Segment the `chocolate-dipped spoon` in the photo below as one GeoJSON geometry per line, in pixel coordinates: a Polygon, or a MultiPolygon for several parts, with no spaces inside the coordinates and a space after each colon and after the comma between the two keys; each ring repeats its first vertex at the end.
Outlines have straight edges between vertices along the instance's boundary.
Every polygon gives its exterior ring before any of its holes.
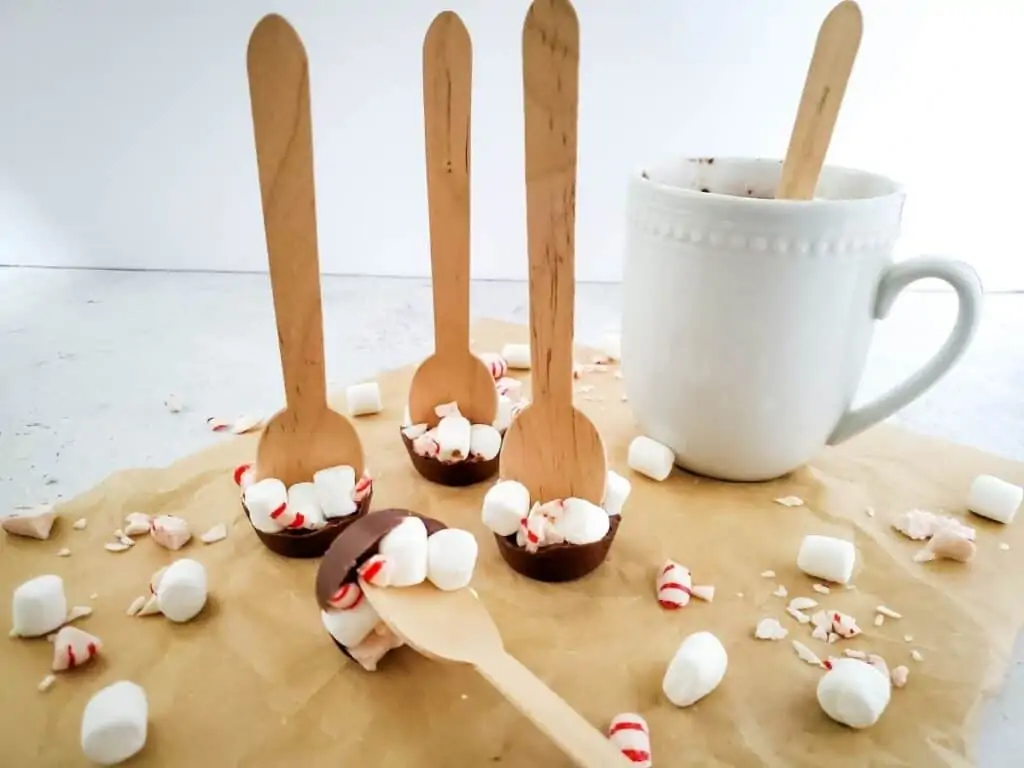
{"type": "Polygon", "coordinates": [[[572,405],[575,193],[576,186],[579,28],[576,13],[568,0],[534,0],[527,14],[522,37],[523,54],[526,180],[532,380],[532,402],[514,420],[505,435],[500,464],[501,477],[523,482],[535,502],[574,497],[602,504],[606,479],[606,454],[600,435],[592,423],[572,405]]]}
{"type": "Polygon", "coordinates": [[[250,38],[247,59],[258,168],[271,283],[283,372],[286,407],[270,419],[263,431],[257,449],[257,479],[275,477],[287,485],[310,480],[316,470],[337,465],[352,465],[358,478],[364,471],[364,452],[354,427],[344,416],[330,409],[327,404],[322,314],[316,228],[308,65],[305,49],[293,28],[279,15],[268,15],[259,22],[250,38]]]}
{"type": "Polygon", "coordinates": [[[482,361],[470,352],[469,324],[470,272],[470,118],[472,53],[470,37],[459,16],[448,10],[438,15],[430,26],[423,44],[423,86],[426,158],[435,341],[435,353],[423,361],[414,374],[408,396],[411,421],[436,426],[439,420],[434,407],[455,401],[466,418],[474,424],[492,424],[497,412],[497,395],[492,375],[482,361]]]}

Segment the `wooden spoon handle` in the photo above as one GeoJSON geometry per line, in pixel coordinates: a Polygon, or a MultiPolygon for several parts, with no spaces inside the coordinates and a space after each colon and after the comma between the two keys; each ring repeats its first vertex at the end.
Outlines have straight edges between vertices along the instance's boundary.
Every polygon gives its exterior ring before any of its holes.
{"type": "Polygon", "coordinates": [[[423,89],[427,179],[435,338],[435,354],[469,350],[470,254],[470,123],[472,52],[469,34],[458,15],[447,10],[436,17],[428,30],[423,47],[423,89]]]}
{"type": "Polygon", "coordinates": [[[842,0],[827,16],[820,28],[786,155],[776,195],[779,199],[811,199],[814,194],[862,36],[863,24],[860,9],[853,0],[842,0]]]}
{"type": "Polygon", "coordinates": [[[253,29],[248,48],[248,74],[270,275],[287,405],[291,410],[326,407],[326,384],[314,188],[308,64],[305,50],[295,30],[280,16],[268,15],[253,29]]]}
{"type": "Polygon", "coordinates": [[[556,744],[569,757],[582,768],[622,768],[630,764],[610,741],[561,698],[511,655],[503,652],[490,655],[475,666],[478,672],[486,679],[556,744]]]}
{"type": "Polygon", "coordinates": [[[575,200],[576,193],[579,30],[576,13],[568,0],[535,0],[527,13],[522,32],[524,97],[526,204],[528,235],[532,390],[534,400],[560,406],[572,406],[575,200]]]}

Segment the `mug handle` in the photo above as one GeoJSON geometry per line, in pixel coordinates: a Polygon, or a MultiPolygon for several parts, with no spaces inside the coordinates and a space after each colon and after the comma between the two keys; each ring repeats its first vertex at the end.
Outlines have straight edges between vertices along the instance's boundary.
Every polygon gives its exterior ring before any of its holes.
{"type": "Polygon", "coordinates": [[[885,271],[879,285],[874,308],[874,320],[885,319],[900,293],[913,282],[926,278],[937,278],[949,284],[957,293],[958,307],[956,323],[943,345],[922,367],[906,380],[875,400],[855,410],[846,410],[827,441],[827,445],[836,445],[851,438],[910,404],[946,374],[965,352],[978,326],[982,300],[982,287],[977,273],[966,263],[936,258],[918,258],[892,265],[885,271]]]}

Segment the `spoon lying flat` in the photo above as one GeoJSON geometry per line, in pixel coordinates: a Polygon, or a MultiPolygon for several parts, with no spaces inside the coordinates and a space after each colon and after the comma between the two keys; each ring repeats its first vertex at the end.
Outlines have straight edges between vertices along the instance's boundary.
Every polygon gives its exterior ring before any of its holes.
{"type": "Polygon", "coordinates": [[[253,29],[248,48],[248,73],[271,283],[283,372],[286,406],[268,422],[258,443],[256,469],[259,478],[276,477],[287,485],[311,480],[314,471],[334,465],[352,465],[358,478],[364,470],[364,453],[358,436],[350,421],[327,406],[322,314],[316,230],[308,64],[303,45],[292,27],[280,16],[268,15],[253,29]]]}
{"type": "Polygon", "coordinates": [[[440,404],[456,401],[463,415],[474,424],[492,424],[497,413],[497,394],[491,373],[481,360],[470,352],[469,328],[470,270],[470,116],[472,53],[470,37],[459,16],[449,11],[437,15],[429,29],[423,45],[423,75],[425,134],[435,337],[435,353],[422,362],[414,374],[409,395],[409,411],[413,422],[434,426],[440,421],[434,410],[440,404]]]}
{"type": "Polygon", "coordinates": [[[584,768],[621,768],[630,764],[611,743],[576,711],[505,650],[498,630],[486,608],[468,587],[446,593],[428,584],[405,588],[377,588],[361,582],[364,594],[384,622],[409,646],[428,657],[470,664],[578,765],[584,768]]]}
{"type": "Polygon", "coordinates": [[[500,461],[500,477],[524,483],[535,502],[574,497],[602,504],[606,478],[606,454],[601,438],[593,424],[572,405],[575,195],[576,191],[579,24],[569,0],[534,0],[527,14],[523,29],[525,140],[532,382],[532,401],[512,423],[505,436],[500,461]]]}
{"type": "Polygon", "coordinates": [[[862,36],[863,22],[859,7],[854,0],[844,0],[833,8],[821,25],[806,79],[775,197],[779,199],[810,200],[814,194],[862,36]]]}

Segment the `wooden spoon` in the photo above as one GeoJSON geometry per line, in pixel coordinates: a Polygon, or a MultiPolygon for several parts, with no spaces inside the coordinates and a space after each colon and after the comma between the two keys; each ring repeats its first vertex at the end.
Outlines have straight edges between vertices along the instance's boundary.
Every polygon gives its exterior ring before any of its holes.
{"type": "Polygon", "coordinates": [[[436,16],[428,31],[423,46],[424,116],[435,336],[435,352],[416,369],[410,388],[409,411],[413,422],[434,426],[439,422],[435,406],[456,400],[463,415],[474,424],[492,424],[497,413],[497,394],[493,377],[482,361],[470,352],[469,330],[470,270],[470,119],[472,52],[469,34],[458,15],[448,10],[436,16]]]}
{"type": "Polygon", "coordinates": [[[287,485],[311,480],[314,471],[334,465],[351,465],[359,477],[364,469],[364,453],[358,436],[350,421],[327,406],[322,315],[316,227],[308,66],[306,54],[297,33],[281,16],[268,14],[253,30],[248,47],[248,70],[264,223],[287,406],[268,422],[258,444],[256,470],[259,478],[276,477],[287,485]]]}
{"type": "Polygon", "coordinates": [[[360,582],[366,597],[385,623],[409,646],[428,657],[470,664],[578,765],[587,768],[620,768],[630,764],[611,743],[576,711],[517,660],[505,651],[501,637],[488,611],[469,588],[443,592],[428,584],[405,588],[379,588],[360,582]]]}
{"type": "Polygon", "coordinates": [[[579,27],[576,13],[568,0],[534,0],[527,14],[523,29],[525,147],[532,381],[532,402],[514,420],[505,435],[500,463],[500,476],[525,484],[535,502],[575,497],[601,504],[606,482],[606,453],[598,431],[586,417],[573,407],[574,241],[576,185],[579,27]]]}
{"type": "Polygon", "coordinates": [[[775,196],[779,199],[810,200],[814,194],[862,36],[863,22],[860,9],[854,0],[844,0],[833,8],[821,25],[805,82],[799,107],[775,196]]]}

